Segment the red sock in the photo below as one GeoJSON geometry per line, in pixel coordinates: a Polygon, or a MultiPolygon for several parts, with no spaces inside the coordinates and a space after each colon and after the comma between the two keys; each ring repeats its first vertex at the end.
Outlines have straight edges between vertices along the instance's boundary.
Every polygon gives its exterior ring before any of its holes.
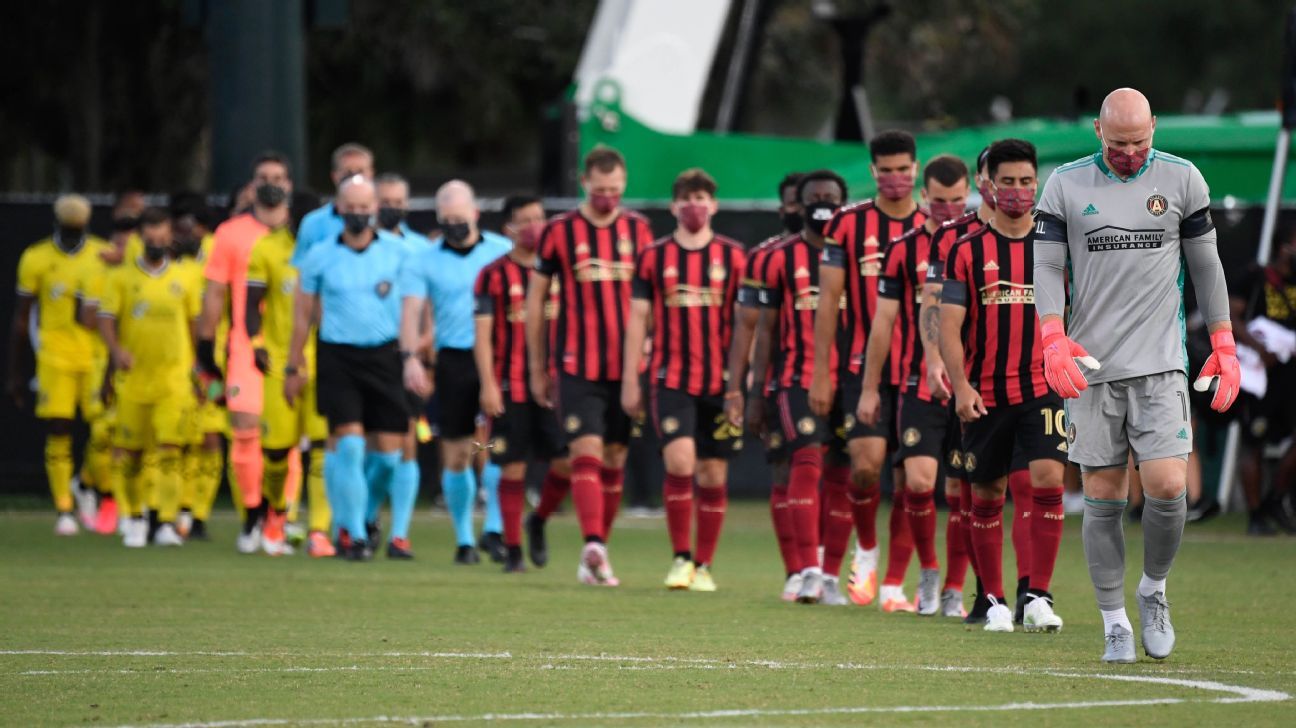
{"type": "Polygon", "coordinates": [[[870,550],[877,547],[876,526],[876,517],[880,501],[880,490],[875,484],[872,488],[865,490],[853,489],[848,493],[855,527],[860,548],[870,550]]]}
{"type": "Polygon", "coordinates": [[[818,445],[800,448],[792,454],[789,484],[788,502],[792,517],[800,561],[804,568],[818,565],[819,521],[818,493],[822,470],[822,449],[818,445]]]}
{"type": "Polygon", "coordinates": [[[1030,571],[1033,561],[1031,553],[1032,537],[1031,514],[1033,497],[1029,470],[1014,470],[1007,479],[1014,509],[1011,532],[1011,538],[1016,559],[1018,583],[1030,577],[1030,571]]]}
{"type": "Polygon", "coordinates": [[[849,495],[850,481],[850,472],[847,466],[831,466],[824,470],[824,491],[827,517],[823,537],[824,547],[823,570],[826,575],[835,576],[839,575],[844,555],[848,547],[853,524],[853,517],[849,495]]]}
{"type": "Polygon", "coordinates": [[[821,482],[819,505],[819,546],[821,550],[825,548],[827,535],[829,512],[830,507],[826,480],[827,478],[826,467],[824,477],[824,482],[821,482]]]}
{"type": "Polygon", "coordinates": [[[959,496],[946,493],[950,508],[948,516],[945,536],[947,551],[947,560],[946,575],[943,589],[962,591],[969,560],[961,524],[962,520],[961,505],[959,496]]]}
{"type": "Polygon", "coordinates": [[[801,571],[801,565],[796,544],[795,530],[788,502],[788,487],[786,483],[775,483],[771,491],[770,500],[770,514],[783,563],[785,567],[785,573],[789,575],[801,571]]]}
{"type": "Polygon", "coordinates": [[[906,491],[905,500],[905,513],[922,569],[939,569],[939,562],[937,556],[935,537],[936,525],[936,512],[933,491],[920,492],[906,491]]]}
{"type": "Polygon", "coordinates": [[[693,476],[672,475],[668,473],[665,477],[663,487],[663,497],[668,529],[673,551],[676,555],[690,553],[693,503],[693,476]]]}
{"type": "Polygon", "coordinates": [[[699,486],[697,490],[697,547],[694,556],[695,562],[702,565],[710,565],[713,560],[722,528],[727,508],[727,483],[722,483],[715,486],[703,487],[699,486]]]}
{"type": "Polygon", "coordinates": [[[600,477],[601,459],[590,456],[581,456],[572,459],[571,491],[583,537],[587,539],[604,540],[603,526],[604,518],[604,502],[600,477]]]}
{"type": "Polygon", "coordinates": [[[535,511],[540,518],[547,519],[555,512],[572,487],[570,477],[561,475],[550,469],[542,483],[540,499],[535,511]]]}
{"type": "Polygon", "coordinates": [[[972,543],[972,519],[971,514],[972,494],[970,482],[966,480],[960,480],[960,493],[959,502],[961,510],[960,529],[962,540],[968,559],[968,563],[972,570],[974,575],[979,578],[980,573],[976,557],[976,553],[972,543]]]}
{"type": "Polygon", "coordinates": [[[259,507],[262,501],[262,484],[264,463],[261,446],[260,433],[258,429],[234,430],[230,450],[229,459],[245,508],[252,509],[259,507]]]}
{"type": "Polygon", "coordinates": [[[619,468],[610,468],[604,467],[600,469],[601,490],[603,502],[602,524],[604,541],[608,539],[612,525],[618,513],[623,491],[624,470],[619,468]]]}
{"type": "Polygon", "coordinates": [[[499,501],[503,523],[503,538],[506,546],[521,546],[522,516],[525,506],[525,481],[501,478],[499,482],[499,501]]]}
{"type": "Polygon", "coordinates": [[[888,567],[882,585],[895,586],[903,584],[908,565],[914,552],[914,543],[908,520],[905,516],[905,505],[906,495],[905,491],[897,489],[892,494],[892,507],[889,519],[888,567]]]}
{"type": "Polygon", "coordinates": [[[1032,557],[1029,588],[1048,592],[1063,532],[1064,514],[1062,503],[1063,488],[1059,486],[1055,488],[1033,490],[1033,507],[1031,521],[1031,551],[1032,557]]]}
{"type": "Polygon", "coordinates": [[[1004,496],[991,499],[985,499],[973,494],[972,503],[972,537],[977,561],[980,571],[979,575],[987,595],[994,597],[1002,602],[1004,598],[1002,559],[1003,541],[1003,516],[1004,496]]]}

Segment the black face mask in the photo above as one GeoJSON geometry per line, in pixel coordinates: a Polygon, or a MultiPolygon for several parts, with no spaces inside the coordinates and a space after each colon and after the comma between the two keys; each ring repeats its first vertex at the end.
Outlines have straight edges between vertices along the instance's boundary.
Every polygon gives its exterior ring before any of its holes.
{"type": "Polygon", "coordinates": [[[393,230],[402,222],[407,218],[407,210],[393,207],[380,207],[378,211],[378,224],[381,229],[388,230],[393,230]]]}
{"type": "Polygon", "coordinates": [[[462,247],[465,242],[468,238],[470,233],[470,227],[468,223],[463,222],[461,223],[443,223],[441,227],[441,231],[444,238],[447,243],[455,247],[462,247]]]}
{"type": "Polygon", "coordinates": [[[121,217],[114,218],[112,224],[114,231],[121,232],[126,232],[136,230],[140,224],[140,217],[121,217]]]}
{"type": "Polygon", "coordinates": [[[284,203],[287,198],[287,193],[285,189],[276,185],[268,183],[259,184],[255,189],[255,193],[256,201],[261,205],[267,207],[276,207],[284,203]]]}
{"type": "Polygon", "coordinates": [[[804,220],[800,212],[785,212],[781,214],[781,223],[786,231],[793,234],[799,233],[804,228],[804,220]]]}
{"type": "Polygon", "coordinates": [[[803,214],[805,222],[805,227],[817,235],[821,235],[839,206],[829,202],[815,202],[805,206],[803,214]]]}
{"type": "Polygon", "coordinates": [[[70,250],[80,245],[83,240],[84,232],[84,228],[65,226],[59,226],[57,229],[57,239],[60,247],[65,250],[70,250]]]}
{"type": "Polygon", "coordinates": [[[145,243],[144,248],[144,257],[151,263],[159,263],[167,254],[167,247],[155,246],[145,243]]]}
{"type": "Polygon", "coordinates": [[[373,216],[365,213],[342,213],[341,215],[346,231],[353,235],[358,235],[373,225],[373,216]]]}

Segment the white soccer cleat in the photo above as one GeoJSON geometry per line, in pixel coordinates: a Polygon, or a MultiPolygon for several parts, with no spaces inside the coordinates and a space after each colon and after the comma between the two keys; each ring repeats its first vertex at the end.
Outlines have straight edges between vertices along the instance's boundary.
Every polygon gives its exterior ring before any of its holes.
{"type": "Polygon", "coordinates": [[[963,607],[963,594],[961,590],[947,589],[941,593],[941,601],[940,612],[943,617],[956,618],[961,619],[966,616],[966,611],[963,607]]]}
{"type": "Polygon", "coordinates": [[[597,542],[588,542],[583,549],[577,575],[580,582],[587,585],[604,586],[618,586],[619,582],[613,574],[605,545],[597,542]]]}
{"type": "Polygon", "coordinates": [[[284,540],[274,540],[268,539],[262,536],[261,543],[261,548],[267,555],[274,556],[289,556],[294,554],[294,548],[284,540]]]}
{"type": "Polygon", "coordinates": [[[184,541],[171,523],[165,523],[160,525],[154,535],[153,541],[154,545],[162,547],[176,547],[184,545],[184,541]]]}
{"type": "Polygon", "coordinates": [[[788,576],[782,591],[781,600],[788,602],[795,602],[802,586],[803,580],[802,574],[798,572],[788,576]]]}
{"type": "Polygon", "coordinates": [[[183,537],[187,537],[192,528],[193,518],[191,511],[180,511],[177,515],[175,526],[177,532],[183,537]]]}
{"type": "Polygon", "coordinates": [[[845,606],[849,603],[847,598],[841,592],[838,577],[824,575],[820,603],[829,606],[845,606]]]}
{"type": "Polygon", "coordinates": [[[85,487],[81,484],[78,477],[74,476],[71,482],[72,490],[75,496],[79,520],[87,530],[94,530],[98,509],[97,495],[93,489],[85,487]]]}
{"type": "Polygon", "coordinates": [[[148,525],[146,520],[142,518],[131,518],[127,523],[123,537],[123,545],[128,548],[143,548],[147,546],[148,542],[148,525]]]}
{"type": "Polygon", "coordinates": [[[255,526],[251,532],[246,534],[240,533],[236,541],[236,548],[239,553],[247,555],[254,554],[259,550],[261,538],[261,531],[260,526],[255,526]]]}
{"type": "Polygon", "coordinates": [[[995,632],[1010,633],[1014,631],[1013,616],[1013,611],[993,597],[988,597],[992,605],[987,612],[986,621],[983,630],[989,632],[995,632]]]}
{"type": "Polygon", "coordinates": [[[861,606],[868,606],[876,599],[878,587],[877,573],[878,555],[878,547],[866,550],[857,547],[852,562],[851,574],[848,581],[847,592],[850,599],[854,604],[861,606]]]}
{"type": "Polygon", "coordinates": [[[1023,624],[1025,631],[1029,633],[1040,632],[1055,633],[1061,631],[1063,624],[1063,619],[1052,611],[1052,597],[1031,594],[1026,596],[1027,601],[1024,610],[1023,624]]]}
{"type": "Polygon", "coordinates": [[[878,601],[880,609],[885,613],[916,613],[918,607],[905,596],[902,585],[884,585],[880,589],[878,601]]]}
{"type": "Polygon", "coordinates": [[[817,567],[808,567],[802,571],[802,584],[797,596],[797,602],[804,604],[817,604],[822,596],[823,578],[821,570],[817,567]]]}
{"type": "Polygon", "coordinates": [[[941,605],[940,588],[940,578],[939,569],[921,569],[920,574],[920,581],[916,596],[917,602],[917,613],[921,616],[934,616],[939,610],[941,605]]]}
{"type": "Polygon", "coordinates": [[[54,528],[54,533],[59,536],[67,537],[76,535],[80,530],[75,517],[70,513],[61,513],[57,516],[54,528]]]}
{"type": "Polygon", "coordinates": [[[118,517],[117,535],[126,536],[129,530],[132,519],[128,516],[122,515],[118,517]]]}

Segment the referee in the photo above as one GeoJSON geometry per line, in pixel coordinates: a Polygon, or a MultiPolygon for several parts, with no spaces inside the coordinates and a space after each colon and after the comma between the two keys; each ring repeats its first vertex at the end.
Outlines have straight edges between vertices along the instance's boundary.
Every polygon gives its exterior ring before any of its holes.
{"type": "Polygon", "coordinates": [[[1124,607],[1124,546],[1121,516],[1128,500],[1127,460],[1132,449],[1147,500],[1143,516],[1144,566],[1137,593],[1144,651],[1156,660],[1168,657],[1176,641],[1166,597],[1166,580],[1178,548],[1185,520],[1187,459],[1193,444],[1187,380],[1183,292],[1185,264],[1193,280],[1198,306],[1210,331],[1213,350],[1194,387],[1204,391],[1218,377],[1211,409],[1226,411],[1237,396],[1240,378],[1223,270],[1219,259],[1206,182],[1193,163],[1152,148],[1156,120],[1143,93],[1124,87],[1107,95],[1094,126],[1102,151],[1057,168],[1046,183],[1036,217],[1034,261],[1037,309],[1041,324],[1045,376],[1051,388],[1067,400],[1069,459],[1081,467],[1085,494],[1083,534],[1085,552],[1106,632],[1105,662],[1134,663],[1133,629],[1124,607]],[[1070,305],[1064,329],[1065,271],[1071,272],[1070,305]]]}
{"type": "Polygon", "coordinates": [[[319,317],[317,357],[317,406],[328,421],[332,446],[325,459],[325,472],[339,534],[339,554],[350,560],[369,560],[372,556],[371,546],[365,541],[368,485],[366,478],[365,434],[371,435],[377,452],[370,453],[374,466],[369,475],[376,480],[390,481],[400,462],[403,437],[408,428],[409,413],[401,376],[401,357],[397,343],[400,317],[399,276],[406,248],[400,240],[375,230],[377,199],[374,182],[358,175],[342,181],[335,201],[345,229],[332,241],[323,241],[312,248],[301,263],[300,284],[284,386],[285,397],[290,404],[301,394],[305,380],[305,345],[311,322],[319,317]]]}

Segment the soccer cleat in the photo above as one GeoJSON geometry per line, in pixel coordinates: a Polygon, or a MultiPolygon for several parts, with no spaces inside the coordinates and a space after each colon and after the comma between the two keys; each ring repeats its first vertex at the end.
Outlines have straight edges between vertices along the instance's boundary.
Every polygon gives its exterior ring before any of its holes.
{"type": "Polygon", "coordinates": [[[546,520],[533,511],[525,520],[525,527],[527,534],[527,547],[529,560],[537,567],[542,567],[546,565],[548,559],[546,539],[546,520]]]}
{"type": "Polygon", "coordinates": [[[185,540],[190,541],[209,541],[210,537],[207,530],[205,521],[199,519],[195,519],[192,525],[189,533],[185,540]]]}
{"type": "Polygon", "coordinates": [[[1131,664],[1137,661],[1136,652],[1132,633],[1122,625],[1115,625],[1105,635],[1106,648],[1102,658],[1102,662],[1111,663],[1131,664]]]}
{"type": "Polygon", "coordinates": [[[1014,631],[1013,616],[1012,610],[1000,602],[994,597],[989,597],[990,606],[987,612],[986,619],[983,630],[989,632],[1010,633],[1014,631]]]}
{"type": "Polygon", "coordinates": [[[978,593],[975,594],[972,609],[968,612],[963,621],[966,629],[970,630],[979,625],[983,625],[986,621],[988,611],[991,605],[989,599],[984,595],[978,593]]]}
{"type": "Polygon", "coordinates": [[[1024,577],[1018,580],[1016,595],[1014,606],[1014,625],[1024,625],[1024,610],[1026,605],[1029,586],[1029,577],[1024,577]]]}
{"type": "Polygon", "coordinates": [[[128,548],[143,548],[147,546],[148,542],[148,526],[147,521],[143,518],[130,518],[125,527],[123,537],[123,545],[128,548]]]}
{"type": "Polygon", "coordinates": [[[504,573],[522,573],[526,571],[525,562],[522,555],[522,550],[520,546],[508,546],[506,559],[503,568],[504,573]]]}
{"type": "Polygon", "coordinates": [[[696,568],[694,576],[689,588],[690,591],[699,592],[715,592],[717,589],[716,585],[707,565],[701,565],[696,568]]]}
{"type": "Polygon", "coordinates": [[[478,549],[485,552],[493,562],[502,564],[505,560],[507,555],[507,551],[501,534],[494,532],[484,532],[481,536],[478,543],[478,549]]]}
{"type": "Polygon", "coordinates": [[[619,586],[619,580],[614,574],[607,551],[606,544],[600,544],[602,547],[602,564],[599,568],[595,569],[595,574],[603,586],[614,587],[619,586]]]}
{"type": "Polygon", "coordinates": [[[461,545],[457,547],[453,561],[457,565],[475,565],[480,562],[480,558],[475,548],[471,546],[461,545]]]}
{"type": "Polygon", "coordinates": [[[898,612],[915,613],[918,608],[903,594],[903,587],[898,585],[883,585],[880,590],[878,601],[881,610],[885,613],[894,613],[898,612]]]}
{"type": "Polygon", "coordinates": [[[75,536],[80,530],[75,517],[72,513],[68,512],[58,514],[54,528],[54,533],[59,536],[75,536]]]}
{"type": "Polygon", "coordinates": [[[816,566],[802,571],[802,583],[801,588],[797,595],[796,602],[803,604],[817,604],[821,597],[823,589],[823,574],[816,566]]]}
{"type": "Polygon", "coordinates": [[[788,602],[795,602],[801,589],[803,578],[800,572],[787,576],[781,595],[782,600],[788,602]]]}
{"type": "Polygon", "coordinates": [[[873,549],[863,550],[857,548],[855,556],[852,561],[852,568],[847,587],[847,593],[852,603],[861,606],[868,606],[876,599],[878,587],[877,574],[878,550],[875,546],[873,549]]]}
{"type": "Polygon", "coordinates": [[[337,555],[337,550],[324,532],[314,531],[309,534],[307,545],[307,552],[310,557],[315,558],[325,558],[337,555]]]}
{"type": "Polygon", "coordinates": [[[412,560],[414,557],[409,540],[405,538],[394,537],[388,543],[386,549],[386,555],[389,560],[412,560]]]}
{"type": "Polygon", "coordinates": [[[1048,594],[1041,595],[1035,594],[1028,594],[1025,599],[1023,626],[1027,633],[1042,632],[1053,633],[1060,632],[1063,626],[1063,619],[1052,610],[1052,596],[1048,594]]]}
{"type": "Polygon", "coordinates": [[[255,554],[258,550],[260,546],[261,536],[261,530],[260,526],[256,526],[248,533],[240,533],[236,541],[236,549],[241,554],[255,554]]]}
{"type": "Polygon", "coordinates": [[[93,489],[83,486],[75,475],[71,482],[71,489],[74,494],[80,523],[86,530],[94,530],[97,519],[97,512],[98,508],[97,495],[93,489]]]}
{"type": "Polygon", "coordinates": [[[101,535],[114,535],[117,529],[118,511],[115,499],[106,496],[99,505],[94,526],[94,531],[101,535]]]}
{"type": "Polygon", "coordinates": [[[291,547],[299,547],[305,543],[308,533],[304,527],[297,523],[289,523],[284,526],[284,531],[285,539],[291,547]]]}
{"type": "Polygon", "coordinates": [[[161,523],[153,536],[153,544],[157,546],[166,547],[175,547],[184,545],[184,541],[172,523],[161,523]]]}
{"type": "Polygon", "coordinates": [[[261,533],[261,548],[268,555],[272,556],[291,555],[293,551],[292,547],[287,544],[284,533],[285,517],[283,513],[271,510],[266,515],[261,533]]]}
{"type": "Polygon", "coordinates": [[[352,540],[343,557],[346,561],[361,562],[366,562],[372,560],[373,556],[373,551],[368,541],[362,540],[352,540]]]}
{"type": "Polygon", "coordinates": [[[675,557],[664,581],[666,588],[673,590],[686,590],[691,586],[696,572],[695,566],[691,560],[683,557],[675,557]]]}
{"type": "Polygon", "coordinates": [[[175,523],[175,529],[181,536],[187,538],[192,530],[193,520],[192,513],[187,510],[181,510],[178,514],[175,523]]]}
{"type": "Polygon", "coordinates": [[[381,534],[379,523],[376,520],[371,522],[366,522],[366,538],[371,543],[377,542],[381,534]]]}
{"type": "Polygon", "coordinates": [[[920,580],[917,595],[917,613],[921,616],[934,616],[941,607],[940,586],[940,577],[938,569],[921,569],[920,574],[920,580]]]}
{"type": "Polygon", "coordinates": [[[1169,604],[1163,592],[1156,592],[1149,596],[1137,595],[1140,618],[1142,644],[1147,656],[1160,660],[1170,656],[1175,644],[1175,633],[1169,617],[1169,604]]]}
{"type": "Polygon", "coordinates": [[[847,597],[841,593],[839,578],[832,576],[824,576],[820,603],[829,606],[845,606],[849,604],[847,597]]]}
{"type": "Polygon", "coordinates": [[[608,557],[606,546],[598,542],[587,542],[582,550],[580,562],[578,569],[578,580],[587,585],[604,586],[618,586],[619,582],[613,574],[608,557]]]}
{"type": "Polygon", "coordinates": [[[963,608],[963,596],[960,590],[946,589],[941,593],[940,612],[941,616],[960,619],[966,616],[966,612],[963,608]]]}

